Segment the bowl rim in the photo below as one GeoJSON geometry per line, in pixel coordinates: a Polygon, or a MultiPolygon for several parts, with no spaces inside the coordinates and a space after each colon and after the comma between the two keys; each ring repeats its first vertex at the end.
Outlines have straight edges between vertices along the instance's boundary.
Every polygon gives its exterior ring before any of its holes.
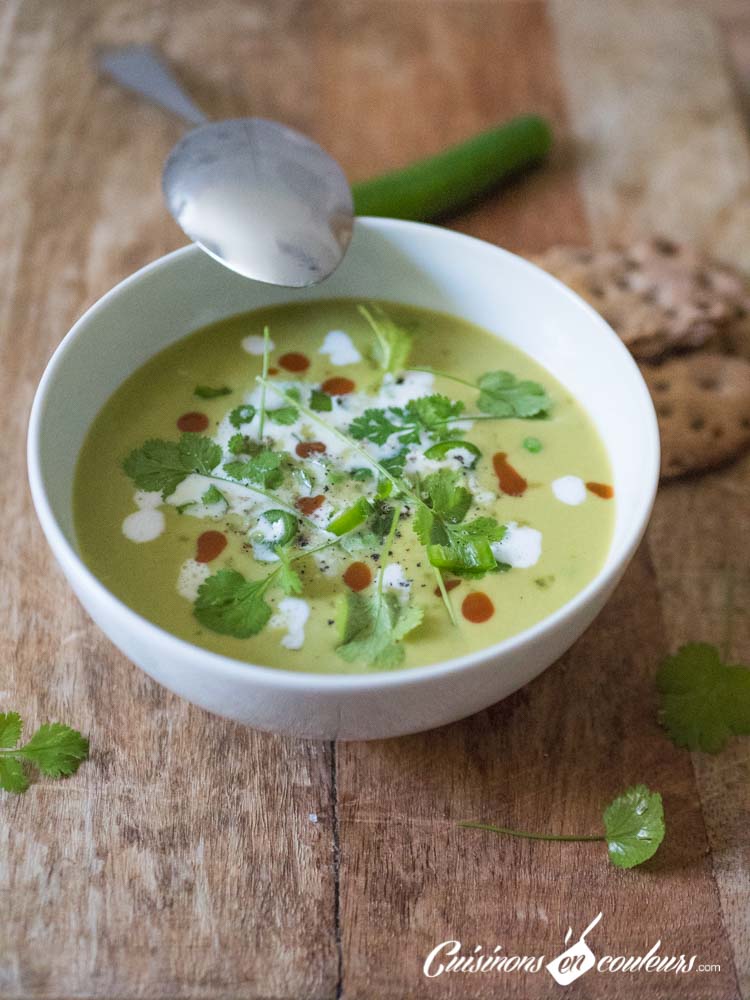
{"type": "Polygon", "coordinates": [[[515,635],[471,653],[430,664],[369,673],[322,673],[265,666],[215,653],[176,636],[137,613],[113,594],[88,568],[59,525],[48,498],[42,475],[41,452],[41,431],[48,394],[66,354],[79,335],[113,299],[144,279],[170,267],[177,261],[204,254],[203,249],[192,243],[150,262],[116,284],[84,311],[56,348],[46,366],[35,393],[29,417],[27,441],[28,476],[34,507],[50,548],[65,570],[83,590],[93,591],[106,616],[116,616],[127,629],[137,631],[156,647],[171,653],[173,659],[187,659],[210,672],[220,672],[226,680],[249,684],[256,682],[295,691],[370,692],[430,681],[505,657],[565,625],[600,594],[614,588],[645,533],[659,483],[660,449],[656,412],[648,389],[634,358],[608,323],[584,300],[563,283],[527,259],[478,238],[433,225],[378,217],[357,217],[356,227],[389,230],[402,229],[427,233],[428,237],[458,244],[481,244],[483,248],[513,261],[534,274],[535,280],[556,285],[557,294],[564,294],[599,327],[623,365],[635,375],[640,398],[635,401],[644,410],[642,484],[638,507],[630,509],[630,524],[613,557],[611,545],[603,565],[590,582],[556,611],[515,635]]]}

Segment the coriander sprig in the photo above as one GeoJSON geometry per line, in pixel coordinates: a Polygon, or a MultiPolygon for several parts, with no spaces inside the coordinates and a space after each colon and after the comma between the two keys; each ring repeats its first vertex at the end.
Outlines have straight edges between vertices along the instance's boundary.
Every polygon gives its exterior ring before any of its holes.
{"type": "Polygon", "coordinates": [[[603,812],[604,835],[570,835],[539,833],[517,830],[502,826],[467,821],[459,823],[461,827],[483,830],[525,839],[564,842],[606,842],[610,861],[617,867],[631,868],[643,863],[655,854],[663,840],[665,833],[664,815],[661,794],[650,791],[643,783],[628,789],[612,801],[603,812]]]}
{"type": "Polygon", "coordinates": [[[20,715],[14,711],[5,713],[0,713],[0,788],[18,794],[25,792],[30,784],[27,769],[29,764],[33,765],[44,775],[57,778],[73,774],[88,755],[89,741],[77,731],[63,724],[55,723],[42,725],[24,745],[16,746],[21,738],[23,725],[20,715]]]}
{"type": "Polygon", "coordinates": [[[298,574],[291,567],[292,563],[338,544],[340,540],[336,538],[312,549],[302,551],[290,557],[281,549],[277,551],[280,561],[275,569],[259,580],[248,580],[238,571],[230,569],[220,569],[201,584],[194,606],[194,615],[201,624],[215,632],[237,638],[248,638],[259,633],[268,622],[273,610],[264,597],[268,590],[277,585],[287,594],[301,594],[302,584],[298,574]]]}
{"type": "MultiPolygon", "coordinates": [[[[425,548],[429,563],[438,569],[447,568],[463,575],[478,577],[489,571],[506,568],[495,560],[491,547],[492,542],[500,540],[504,534],[504,528],[491,518],[483,517],[461,525],[472,502],[472,494],[457,482],[457,474],[444,469],[427,477],[417,493],[404,478],[395,475],[373,456],[356,440],[298,401],[290,399],[302,413],[361,455],[364,460],[417,508],[413,526],[418,539],[425,548]]],[[[455,615],[441,576],[437,580],[440,594],[452,623],[456,624],[455,615]]],[[[268,382],[269,386],[285,400],[290,401],[288,393],[283,389],[268,382]]]]}
{"type": "Polygon", "coordinates": [[[410,603],[403,604],[396,593],[384,593],[385,558],[390,549],[401,512],[401,506],[397,505],[393,510],[389,527],[380,552],[380,565],[374,594],[368,597],[360,593],[348,592],[343,600],[342,641],[336,651],[341,657],[350,662],[362,659],[377,667],[387,669],[399,666],[403,661],[405,653],[401,640],[422,622],[423,609],[410,603]]]}
{"type": "MultiPolygon", "coordinates": [[[[552,401],[541,384],[530,380],[520,380],[509,371],[496,371],[483,373],[474,383],[458,376],[429,367],[413,367],[408,370],[426,372],[471,388],[478,391],[477,406],[479,410],[495,418],[504,419],[513,417],[523,419],[546,417],[552,405],[552,401]]],[[[482,419],[474,417],[466,417],[462,419],[482,419]]]]}

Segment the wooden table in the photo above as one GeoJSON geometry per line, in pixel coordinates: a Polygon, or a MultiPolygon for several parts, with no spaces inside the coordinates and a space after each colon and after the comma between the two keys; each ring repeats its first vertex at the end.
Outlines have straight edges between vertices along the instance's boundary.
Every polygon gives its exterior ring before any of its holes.
{"type": "MultiPolygon", "coordinates": [[[[314,135],[356,179],[433,150],[517,112],[540,110],[555,121],[559,144],[550,165],[450,224],[515,250],[535,251],[562,240],[598,241],[656,231],[694,239],[726,259],[750,267],[750,154],[714,13],[728,36],[745,88],[750,77],[750,16],[740,0],[714,0],[715,11],[658,0],[368,0],[172,2],[168,0],[7,0],[0,10],[0,285],[3,520],[0,707],[18,709],[31,724],[56,717],[90,734],[93,757],[71,781],[38,783],[23,797],[0,796],[0,995],[4,998],[360,998],[557,997],[561,990],[547,974],[422,976],[424,956],[446,938],[523,955],[557,955],[569,924],[577,935],[601,909],[605,915],[589,941],[597,954],[641,954],[661,937],[661,954],[694,954],[720,971],[677,975],[588,973],[564,994],[569,997],[722,1000],[750,996],[750,741],[736,741],[720,756],[691,755],[670,745],[655,722],[654,672],[663,654],[688,640],[722,641],[727,574],[734,568],[736,606],[750,605],[750,457],[720,472],[662,488],[648,537],[606,611],[564,659],[515,696],[464,722],[427,734],[382,743],[321,745],[249,731],[195,709],[160,688],[119,655],[82,612],[53,562],[32,512],[25,480],[23,438],[34,387],[55,345],[82,310],[127,273],[184,242],[162,206],[158,173],[180,126],[95,78],[90,57],[95,44],[152,41],[163,46],[198,101],[215,117],[252,113],[279,118],[314,135]],[[656,858],[627,873],[610,867],[600,845],[533,844],[457,829],[456,820],[483,817],[532,829],[595,832],[603,803],[641,779],[664,795],[669,834],[656,858]]],[[[735,615],[733,654],[750,661],[750,617],[735,615]]]]}

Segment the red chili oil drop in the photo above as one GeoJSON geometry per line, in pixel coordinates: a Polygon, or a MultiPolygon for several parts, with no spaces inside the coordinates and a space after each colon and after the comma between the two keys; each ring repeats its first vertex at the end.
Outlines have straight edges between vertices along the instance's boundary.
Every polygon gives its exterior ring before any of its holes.
{"type": "Polygon", "coordinates": [[[370,569],[364,562],[353,562],[346,570],[343,575],[343,579],[346,584],[352,591],[357,592],[364,590],[372,582],[372,574],[370,569]]]}
{"type": "Polygon", "coordinates": [[[270,376],[274,376],[278,374],[280,370],[276,367],[270,367],[268,370],[268,375],[270,376]]]}
{"type": "Polygon", "coordinates": [[[307,356],[301,353],[291,352],[283,355],[279,358],[278,363],[284,369],[291,372],[299,372],[304,371],[310,366],[310,362],[307,356]]]}
{"type": "Polygon", "coordinates": [[[350,379],[343,377],[336,376],[328,379],[323,382],[320,389],[329,396],[340,396],[349,394],[353,392],[355,388],[355,383],[350,379]]]}
{"type": "Polygon", "coordinates": [[[199,412],[189,412],[180,416],[177,421],[177,426],[180,431],[187,432],[203,432],[209,427],[209,419],[206,414],[199,412]]]}
{"type": "MultiPolygon", "coordinates": [[[[461,580],[457,579],[450,579],[448,580],[444,580],[444,585],[446,592],[450,592],[461,584],[461,580]]],[[[441,597],[441,591],[439,587],[434,588],[434,593],[436,597],[441,597]]]]}
{"type": "Polygon", "coordinates": [[[462,604],[462,612],[464,616],[469,622],[476,623],[483,623],[490,619],[494,613],[494,607],[489,597],[484,592],[471,592],[464,600],[462,604]]]}
{"type": "Polygon", "coordinates": [[[298,456],[305,459],[314,453],[326,453],[326,446],[323,442],[317,441],[312,441],[310,442],[299,442],[296,446],[295,451],[298,456]]]}
{"type": "Polygon", "coordinates": [[[498,479],[499,485],[502,492],[508,495],[515,496],[522,496],[526,490],[527,486],[527,480],[520,475],[507,461],[507,453],[499,452],[493,456],[493,467],[498,479]]]}
{"type": "Polygon", "coordinates": [[[227,544],[226,536],[220,531],[210,530],[202,533],[198,538],[197,542],[196,561],[200,563],[208,563],[215,559],[223,551],[227,544]]]}
{"type": "Polygon", "coordinates": [[[303,513],[308,516],[318,509],[323,503],[325,499],[323,495],[319,495],[311,497],[300,497],[295,503],[295,507],[303,513]]]}
{"type": "Polygon", "coordinates": [[[614,496],[614,488],[610,485],[590,481],[585,484],[587,489],[594,494],[603,499],[612,499],[614,496]]]}

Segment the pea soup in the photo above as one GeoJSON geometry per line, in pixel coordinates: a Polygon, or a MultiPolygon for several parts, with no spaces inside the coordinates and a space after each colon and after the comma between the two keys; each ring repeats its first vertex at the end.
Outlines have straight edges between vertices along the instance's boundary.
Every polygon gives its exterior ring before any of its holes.
{"type": "Polygon", "coordinates": [[[523,352],[480,328],[450,315],[396,304],[332,300],[276,307],[240,315],[204,328],[159,353],[124,382],[98,414],[84,443],[76,469],[74,507],[78,546],[87,565],[113,593],[138,613],[182,639],[237,659],[288,670],[355,673],[431,664],[487,647],[534,624],[568,601],[596,575],[606,556],[615,517],[609,460],[590,418],[565,388],[523,352]]]}

